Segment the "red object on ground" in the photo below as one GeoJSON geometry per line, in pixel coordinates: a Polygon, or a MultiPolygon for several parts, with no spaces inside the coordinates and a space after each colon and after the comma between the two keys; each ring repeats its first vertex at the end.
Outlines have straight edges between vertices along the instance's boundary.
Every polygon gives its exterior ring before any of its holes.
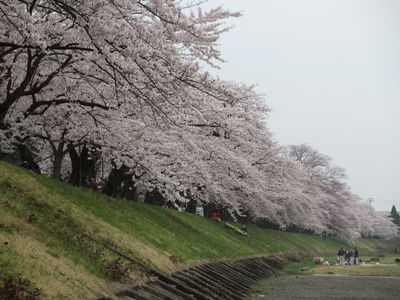
{"type": "Polygon", "coordinates": [[[221,212],[217,211],[213,211],[211,214],[211,218],[215,220],[216,220],[220,219],[221,215],[221,212]]]}

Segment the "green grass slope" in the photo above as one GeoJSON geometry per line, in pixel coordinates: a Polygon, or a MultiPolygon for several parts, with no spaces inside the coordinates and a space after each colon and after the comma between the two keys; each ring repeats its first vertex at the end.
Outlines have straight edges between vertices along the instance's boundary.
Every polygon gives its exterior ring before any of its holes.
{"type": "MultiPolygon", "coordinates": [[[[83,299],[93,297],[100,291],[105,291],[109,288],[116,264],[130,270],[130,280],[140,280],[142,273],[137,266],[128,264],[113,248],[126,254],[150,266],[166,272],[200,260],[204,260],[282,252],[307,252],[311,254],[319,252],[334,252],[340,247],[348,247],[345,242],[334,239],[324,240],[317,236],[261,229],[253,226],[248,227],[249,237],[243,236],[215,221],[190,214],[178,212],[174,210],[111,198],[82,188],[77,188],[36,174],[0,161],[0,278],[28,278],[33,286],[39,288],[44,299],[83,299]]],[[[357,242],[361,252],[385,252],[388,247],[393,247],[389,241],[361,241],[357,242]]]]}

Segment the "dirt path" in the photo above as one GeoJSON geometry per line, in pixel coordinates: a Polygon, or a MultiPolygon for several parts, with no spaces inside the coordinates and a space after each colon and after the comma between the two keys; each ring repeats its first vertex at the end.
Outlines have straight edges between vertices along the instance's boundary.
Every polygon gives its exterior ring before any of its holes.
{"type": "Polygon", "coordinates": [[[288,300],[293,300],[297,299],[302,300],[318,299],[329,300],[335,299],[336,300],[356,300],[360,299],[371,300],[396,300],[400,299],[400,277],[356,276],[319,275],[306,276],[302,275],[297,276],[281,277],[266,280],[257,286],[257,290],[249,299],[288,300]]]}

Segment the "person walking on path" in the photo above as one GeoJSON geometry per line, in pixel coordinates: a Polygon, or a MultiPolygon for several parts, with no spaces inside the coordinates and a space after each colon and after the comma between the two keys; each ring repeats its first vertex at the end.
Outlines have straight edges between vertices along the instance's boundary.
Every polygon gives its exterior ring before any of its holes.
{"type": "Polygon", "coordinates": [[[353,251],[350,250],[349,253],[349,265],[353,265],[354,263],[354,255],[353,251]]]}

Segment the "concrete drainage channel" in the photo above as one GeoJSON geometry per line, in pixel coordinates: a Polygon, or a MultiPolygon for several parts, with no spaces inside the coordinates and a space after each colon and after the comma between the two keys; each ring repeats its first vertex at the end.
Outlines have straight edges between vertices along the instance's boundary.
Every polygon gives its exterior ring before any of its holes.
{"type": "MultiPolygon", "coordinates": [[[[286,264],[292,262],[299,261],[300,255],[275,255],[268,256],[244,258],[235,260],[213,262],[204,264],[168,274],[164,274],[156,271],[152,272],[152,279],[142,284],[133,286],[129,288],[115,293],[115,299],[135,300],[155,300],[160,299],[164,300],[197,299],[201,300],[218,299],[235,299],[237,300],[246,298],[252,286],[262,279],[273,276],[277,270],[281,268],[286,264]]],[[[110,298],[99,298],[105,300],[110,298]]]]}

